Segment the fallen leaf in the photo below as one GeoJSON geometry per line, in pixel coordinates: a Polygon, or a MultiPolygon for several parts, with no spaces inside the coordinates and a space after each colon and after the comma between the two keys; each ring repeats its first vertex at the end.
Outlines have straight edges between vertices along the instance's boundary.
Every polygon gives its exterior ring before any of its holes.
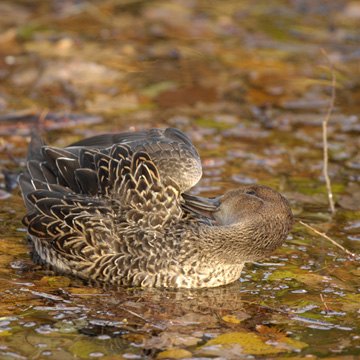
{"type": "Polygon", "coordinates": [[[245,333],[235,332],[233,333],[223,334],[215,338],[208,341],[203,347],[215,345],[238,344],[242,346],[243,350],[242,352],[247,354],[258,355],[265,355],[274,354],[286,351],[283,349],[279,349],[271,345],[266,344],[261,337],[255,334],[251,333],[245,333]]]}
{"type": "Polygon", "coordinates": [[[171,349],[160,352],[157,356],[156,359],[180,359],[187,358],[192,356],[192,353],[184,349],[171,349]]]}
{"type": "Polygon", "coordinates": [[[59,288],[69,287],[71,283],[71,282],[70,278],[63,276],[57,276],[55,277],[50,277],[48,280],[48,284],[50,288],[59,288]]]}
{"type": "Polygon", "coordinates": [[[211,325],[216,323],[217,321],[215,317],[216,316],[208,315],[204,315],[192,312],[190,312],[185,315],[172,320],[171,323],[175,325],[184,325],[182,326],[202,324],[207,326],[211,326],[211,325]]]}
{"type": "Polygon", "coordinates": [[[267,336],[270,336],[277,339],[277,340],[282,339],[287,336],[286,335],[280,332],[278,328],[264,325],[258,325],[257,324],[256,329],[260,334],[267,336]]]}
{"type": "Polygon", "coordinates": [[[222,317],[222,321],[223,320],[230,323],[237,324],[246,319],[243,318],[243,319],[236,318],[238,317],[235,315],[226,315],[222,317]]]}
{"type": "Polygon", "coordinates": [[[74,343],[69,347],[69,351],[76,357],[87,359],[89,359],[89,355],[92,353],[100,352],[104,352],[105,348],[103,346],[99,346],[93,343],[93,341],[89,340],[81,340],[74,343]]]}
{"type": "Polygon", "coordinates": [[[247,359],[249,355],[243,354],[243,347],[238,344],[226,344],[221,346],[219,345],[208,346],[198,350],[196,355],[206,358],[217,358],[230,360],[234,360],[247,359]]]}
{"type": "Polygon", "coordinates": [[[286,349],[287,351],[291,351],[300,350],[304,348],[310,346],[306,343],[301,341],[295,340],[291,338],[287,337],[286,336],[283,340],[283,342],[279,344],[279,347],[286,349]]]}
{"type": "Polygon", "coordinates": [[[9,336],[14,335],[12,333],[7,330],[0,330],[0,337],[3,336],[9,336]]]}
{"type": "Polygon", "coordinates": [[[192,346],[197,344],[200,340],[200,338],[193,336],[176,332],[163,332],[158,336],[154,336],[148,339],[144,339],[144,348],[155,348],[159,349],[174,346],[192,346]]]}

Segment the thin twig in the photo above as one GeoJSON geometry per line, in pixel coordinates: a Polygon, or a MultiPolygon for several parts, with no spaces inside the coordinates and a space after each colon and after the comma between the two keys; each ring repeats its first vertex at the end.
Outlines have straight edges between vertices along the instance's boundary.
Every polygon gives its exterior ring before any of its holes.
{"type": "Polygon", "coordinates": [[[322,233],[317,230],[311,226],[301,221],[299,221],[299,223],[310,229],[319,235],[325,238],[331,242],[333,244],[341,249],[347,254],[353,257],[358,257],[359,255],[355,253],[353,253],[348,250],[341,245],[336,242],[336,241],[332,239],[324,233],[322,233]]]}
{"type": "Polygon", "coordinates": [[[323,172],[325,179],[331,213],[333,214],[335,213],[335,209],[332,191],[331,188],[331,183],[330,178],[328,172],[328,154],[327,129],[328,123],[334,108],[335,98],[335,94],[336,78],[334,72],[333,66],[325,50],[321,49],[323,54],[327,60],[332,79],[331,88],[331,94],[330,105],[326,116],[322,123],[323,137],[323,151],[324,163],[323,172]]]}
{"type": "Polygon", "coordinates": [[[133,311],[128,309],[121,306],[116,307],[131,314],[141,319],[147,323],[149,323],[155,328],[157,328],[162,330],[165,328],[161,325],[156,324],[151,320],[149,320],[142,316],[138,314],[133,311]]]}
{"type": "Polygon", "coordinates": [[[321,301],[323,302],[325,309],[327,315],[330,311],[329,308],[326,303],[322,294],[320,294],[321,301]]]}
{"type": "Polygon", "coordinates": [[[141,319],[146,322],[149,322],[149,320],[148,320],[142,316],[138,314],[133,311],[128,309],[121,306],[118,306],[118,308],[131,314],[134,316],[135,316],[141,319]]]}

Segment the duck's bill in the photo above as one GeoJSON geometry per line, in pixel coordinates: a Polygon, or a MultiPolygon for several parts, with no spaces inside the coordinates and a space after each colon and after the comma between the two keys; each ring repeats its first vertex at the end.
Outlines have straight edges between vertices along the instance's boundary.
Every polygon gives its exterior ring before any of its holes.
{"type": "Polygon", "coordinates": [[[214,198],[204,198],[184,193],[183,192],[182,196],[184,200],[184,203],[182,203],[182,207],[187,211],[192,213],[206,217],[210,219],[214,220],[213,214],[218,208],[220,204],[220,197],[214,198]]]}

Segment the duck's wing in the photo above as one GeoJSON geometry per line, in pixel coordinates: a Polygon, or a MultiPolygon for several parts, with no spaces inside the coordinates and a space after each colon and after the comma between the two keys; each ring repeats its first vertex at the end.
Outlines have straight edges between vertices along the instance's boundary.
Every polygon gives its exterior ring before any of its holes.
{"type": "Polygon", "coordinates": [[[154,216],[147,226],[144,221],[144,226],[155,227],[165,226],[168,221],[172,222],[171,217],[178,219],[182,212],[180,205],[181,188],[178,183],[168,176],[163,179],[158,168],[149,153],[138,150],[134,151],[128,144],[117,144],[103,150],[82,148],[75,153],[66,148],[62,149],[46,146],[40,137],[34,137],[29,146],[29,157],[27,165],[27,171],[20,176],[20,185],[25,202],[29,211],[36,209],[38,197],[49,197],[52,192],[57,200],[60,195],[63,201],[84,199],[103,203],[110,207],[115,207],[129,218],[128,212],[145,219],[154,216]]]}
{"type": "MultiPolygon", "coordinates": [[[[144,203],[148,203],[152,206],[159,207],[156,202],[163,203],[171,214],[170,200],[174,201],[174,206],[180,208],[180,194],[182,190],[179,184],[169,176],[161,176],[160,170],[148,152],[132,148],[127,144],[117,144],[101,150],[82,147],[77,147],[75,152],[72,147],[62,149],[47,146],[39,136],[35,136],[29,146],[27,171],[21,175],[19,181],[23,196],[28,210],[33,210],[36,203],[30,196],[37,191],[51,191],[73,197],[84,197],[88,196],[102,199],[106,201],[116,201],[123,211],[139,203],[138,210],[144,212],[148,211],[144,203]],[[176,194],[169,199],[165,198],[169,189],[176,189],[176,194]]],[[[160,216],[169,216],[160,212],[160,216]]]]}
{"type": "Polygon", "coordinates": [[[134,256],[133,252],[138,247],[150,246],[150,241],[155,241],[156,237],[152,234],[177,225],[183,215],[180,203],[181,194],[179,186],[169,178],[166,183],[162,182],[159,171],[148,153],[141,151],[133,152],[128,145],[114,145],[106,154],[96,149],[83,149],[76,155],[63,149],[48,148],[36,138],[29,151],[37,154],[30,162],[27,172],[21,175],[20,183],[29,213],[24,218],[23,223],[27,226],[29,235],[35,240],[35,246],[42,259],[60,270],[69,271],[84,277],[87,273],[102,272],[106,273],[110,267],[117,267],[118,262],[125,262],[134,256]],[[41,146],[41,157],[35,146],[41,146]]]}
{"type": "Polygon", "coordinates": [[[105,153],[111,151],[112,146],[116,144],[126,145],[134,152],[142,151],[148,153],[159,171],[161,177],[164,182],[166,178],[170,178],[179,185],[182,192],[183,192],[194,186],[200,179],[202,175],[202,168],[199,154],[189,138],[180,130],[172,128],[164,129],[153,129],[136,132],[129,132],[117,134],[106,134],[93,137],[77,142],[69,146],[66,150],[72,153],[76,154],[83,149],[97,149],[105,153]]]}

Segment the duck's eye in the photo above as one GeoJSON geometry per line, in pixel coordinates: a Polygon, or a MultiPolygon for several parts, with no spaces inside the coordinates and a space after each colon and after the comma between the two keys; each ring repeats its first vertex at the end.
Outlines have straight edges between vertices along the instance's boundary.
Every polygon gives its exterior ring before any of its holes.
{"type": "Polygon", "coordinates": [[[254,190],[250,190],[246,192],[248,193],[246,194],[254,195],[255,193],[255,191],[254,190]]]}

